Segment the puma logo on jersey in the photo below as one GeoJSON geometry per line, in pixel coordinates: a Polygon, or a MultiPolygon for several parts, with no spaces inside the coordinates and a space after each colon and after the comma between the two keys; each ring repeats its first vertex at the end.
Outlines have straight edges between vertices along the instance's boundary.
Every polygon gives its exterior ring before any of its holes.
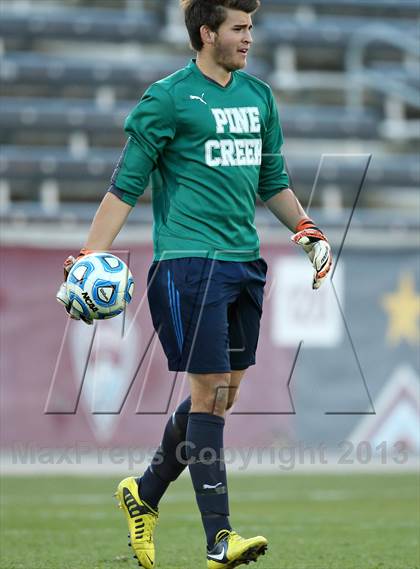
{"type": "Polygon", "coordinates": [[[207,103],[204,99],[204,93],[202,93],[201,97],[199,96],[194,95],[190,95],[190,99],[193,100],[198,100],[204,104],[207,105],[207,103]]]}

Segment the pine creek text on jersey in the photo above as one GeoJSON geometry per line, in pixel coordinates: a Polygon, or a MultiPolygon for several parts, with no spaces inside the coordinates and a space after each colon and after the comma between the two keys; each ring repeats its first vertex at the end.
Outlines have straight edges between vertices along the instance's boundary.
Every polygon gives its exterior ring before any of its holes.
{"type": "MultiPolygon", "coordinates": [[[[205,147],[205,156],[206,164],[211,167],[252,166],[256,166],[261,165],[262,153],[262,142],[261,138],[228,138],[227,139],[211,140],[207,141],[205,147]]],[[[261,126],[260,115],[258,107],[235,107],[233,108],[216,108],[210,109],[213,115],[216,123],[216,130],[217,134],[229,133],[230,134],[261,134],[261,126]]]]}

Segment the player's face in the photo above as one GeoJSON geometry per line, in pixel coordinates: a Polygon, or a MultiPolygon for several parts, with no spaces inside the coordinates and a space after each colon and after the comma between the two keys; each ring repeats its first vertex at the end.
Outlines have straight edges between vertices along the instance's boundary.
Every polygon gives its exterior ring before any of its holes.
{"type": "Polygon", "coordinates": [[[247,58],[248,52],[253,42],[251,33],[252,27],[252,20],[251,15],[241,11],[227,9],[228,16],[225,21],[220,27],[216,35],[215,42],[213,48],[213,57],[215,62],[229,72],[244,68],[247,63],[247,58]]]}

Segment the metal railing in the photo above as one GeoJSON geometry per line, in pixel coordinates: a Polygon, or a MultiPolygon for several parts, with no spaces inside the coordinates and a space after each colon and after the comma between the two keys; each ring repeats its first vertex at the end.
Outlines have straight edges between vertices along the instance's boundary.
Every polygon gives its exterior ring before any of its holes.
{"type": "Polygon", "coordinates": [[[416,108],[420,108],[420,91],[403,81],[396,80],[385,73],[381,74],[377,69],[373,72],[364,66],[364,58],[366,51],[370,44],[380,41],[381,44],[386,44],[401,50],[402,54],[418,57],[420,66],[420,39],[400,32],[395,27],[374,25],[364,27],[355,33],[351,39],[346,52],[345,66],[352,88],[346,91],[347,108],[358,109],[363,108],[363,100],[365,89],[368,88],[398,99],[416,108]],[[377,81],[382,77],[383,81],[377,81]]]}

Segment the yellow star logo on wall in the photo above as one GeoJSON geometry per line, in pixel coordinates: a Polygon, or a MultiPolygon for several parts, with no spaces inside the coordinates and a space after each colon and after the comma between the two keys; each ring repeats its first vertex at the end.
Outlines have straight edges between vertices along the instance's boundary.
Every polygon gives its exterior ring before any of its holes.
{"type": "Polygon", "coordinates": [[[393,293],[386,294],[382,297],[381,304],[388,314],[389,318],[387,336],[387,340],[392,346],[396,346],[404,341],[419,347],[420,337],[419,321],[420,313],[420,295],[416,293],[414,277],[409,273],[405,273],[400,278],[398,289],[393,293]]]}

